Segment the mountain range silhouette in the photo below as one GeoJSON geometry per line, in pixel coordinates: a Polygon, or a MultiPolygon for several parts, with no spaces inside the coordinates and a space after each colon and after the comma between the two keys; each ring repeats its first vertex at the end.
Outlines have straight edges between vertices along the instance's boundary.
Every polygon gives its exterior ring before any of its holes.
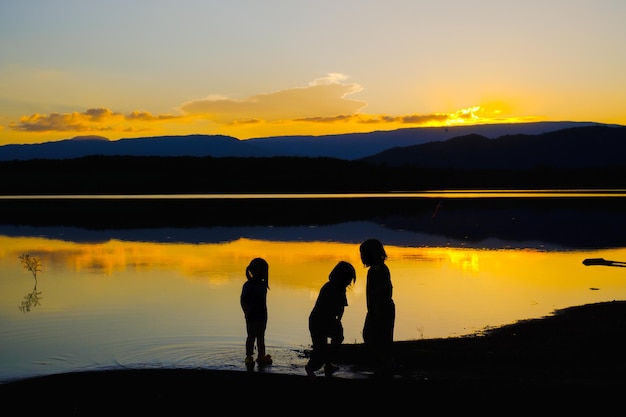
{"type": "Polygon", "coordinates": [[[84,137],[33,145],[6,145],[0,148],[0,195],[129,194],[290,193],[354,193],[450,189],[626,189],[626,126],[591,123],[557,122],[520,124],[468,126],[449,128],[422,128],[370,133],[323,136],[265,138],[241,140],[232,137],[199,135],[137,138],[114,141],[99,137],[84,137]]]}
{"type": "MultiPolygon", "coordinates": [[[[565,161],[572,156],[566,164],[577,164],[581,162],[580,155],[573,155],[570,141],[589,141],[577,145],[583,153],[594,151],[599,156],[614,159],[619,157],[605,144],[595,143],[606,139],[603,134],[599,139],[597,131],[572,131],[567,129],[587,127],[623,127],[589,122],[537,122],[533,123],[476,125],[467,126],[410,128],[387,131],[316,136],[283,136],[256,138],[241,140],[230,136],[212,135],[161,136],[123,139],[112,141],[100,136],[80,136],[64,140],[34,144],[13,144],[0,146],[0,161],[9,161],[39,159],[69,159],[95,155],[105,156],[224,157],[326,157],[347,160],[364,160],[370,162],[400,164],[417,162],[432,165],[450,164],[454,161],[467,163],[482,167],[498,159],[500,152],[510,153],[509,157],[500,160],[505,167],[510,167],[511,158],[523,165],[548,162],[556,160],[565,161]],[[433,159],[434,154],[441,155],[433,159]]],[[[618,139],[613,138],[610,146],[622,146],[618,139]]]]}
{"type": "Polygon", "coordinates": [[[625,166],[626,136],[626,127],[617,128],[608,126],[587,126],[562,129],[537,135],[520,134],[502,136],[496,139],[492,139],[476,134],[457,137],[444,141],[391,149],[360,159],[367,162],[392,166],[414,165],[423,168],[482,170],[525,170],[541,167],[556,169],[602,168],[625,166]]]}

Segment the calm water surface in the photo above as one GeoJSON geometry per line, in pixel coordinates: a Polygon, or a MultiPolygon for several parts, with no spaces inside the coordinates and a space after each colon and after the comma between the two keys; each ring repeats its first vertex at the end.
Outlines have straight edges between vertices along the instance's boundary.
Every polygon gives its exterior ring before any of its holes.
{"type": "MultiPolygon", "coordinates": [[[[320,289],[338,260],[350,261],[357,269],[357,282],[348,292],[349,305],[344,316],[346,343],[362,343],[361,331],[365,314],[365,270],[360,261],[357,245],[367,237],[379,238],[387,247],[397,309],[395,340],[459,336],[524,319],[540,317],[564,307],[626,298],[626,268],[582,265],[584,258],[599,258],[626,261],[626,244],[620,237],[626,223],[617,207],[626,197],[623,193],[584,192],[589,201],[580,208],[573,200],[582,194],[540,193],[536,196],[565,199],[558,207],[517,204],[519,195],[508,195],[505,207],[490,204],[456,210],[446,197],[466,199],[486,196],[478,192],[462,195],[443,192],[426,196],[422,194],[401,198],[429,199],[427,214],[406,208],[363,219],[315,222],[310,219],[285,225],[241,221],[182,228],[166,226],[102,228],[55,222],[49,219],[35,224],[14,224],[5,218],[0,231],[0,381],[68,371],[128,367],[181,367],[243,370],[245,322],[238,302],[246,266],[253,257],[264,257],[270,265],[269,318],[266,340],[268,352],[276,359],[267,372],[304,374],[302,352],[311,346],[306,320],[320,289]],[[42,269],[35,275],[25,268],[19,257],[25,254],[37,259],[42,269]]],[[[45,210],[45,199],[32,198],[45,210]]]]}

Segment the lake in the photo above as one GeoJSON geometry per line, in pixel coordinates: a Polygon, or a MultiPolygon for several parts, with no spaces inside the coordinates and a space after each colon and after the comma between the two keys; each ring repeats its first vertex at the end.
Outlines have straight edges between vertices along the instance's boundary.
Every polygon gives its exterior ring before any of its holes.
{"type": "Polygon", "coordinates": [[[426,193],[329,195],[34,196],[0,198],[0,382],[30,376],[80,370],[169,367],[245,370],[245,325],[239,302],[245,267],[253,257],[264,257],[270,265],[269,320],[266,336],[267,350],[276,360],[265,372],[305,374],[303,351],[309,349],[308,316],[319,291],[337,261],[350,261],[357,270],[357,282],[347,292],[349,305],[343,319],[346,343],[362,343],[361,331],[365,315],[365,270],[360,261],[358,245],[369,237],[380,239],[386,247],[397,309],[395,340],[441,338],[471,334],[492,327],[551,314],[555,309],[626,298],[626,268],[607,266],[585,266],[582,261],[593,257],[626,262],[626,193],[619,190],[440,191],[426,193]],[[39,262],[36,273],[28,269],[20,257],[26,256],[39,262]]]}

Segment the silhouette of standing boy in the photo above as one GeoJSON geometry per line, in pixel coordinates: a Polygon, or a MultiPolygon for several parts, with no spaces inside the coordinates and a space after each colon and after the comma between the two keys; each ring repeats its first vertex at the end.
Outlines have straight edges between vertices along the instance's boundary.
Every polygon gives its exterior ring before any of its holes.
{"type": "Polygon", "coordinates": [[[265,347],[265,334],[268,318],[267,301],[267,291],[269,288],[269,267],[267,262],[261,258],[254,258],[246,268],[246,274],[247,280],[243,285],[240,298],[240,302],[245,318],[247,335],[245,348],[246,350],[246,356],[245,363],[248,368],[252,368],[255,362],[253,357],[255,344],[256,343],[258,356],[256,362],[260,367],[272,364],[271,356],[266,354],[265,347]]]}
{"type": "Polygon", "coordinates": [[[329,280],[321,288],[315,304],[309,316],[309,328],[312,341],[312,350],[305,368],[308,377],[315,378],[315,372],[324,366],[325,375],[330,375],[340,368],[330,362],[339,345],[344,341],[343,327],[341,322],[345,308],[348,304],[346,294],[347,287],[357,280],[354,267],[349,262],[341,261],[333,268],[329,276],[329,280]]]}
{"type": "Polygon", "coordinates": [[[393,338],[395,319],[395,305],[392,297],[393,289],[389,268],[385,263],[387,255],[382,243],[376,239],[369,239],[360,244],[360,255],[364,266],[368,267],[366,287],[366,299],[367,311],[363,331],[364,343],[374,362],[376,375],[382,376],[389,375],[393,367],[393,338]]]}

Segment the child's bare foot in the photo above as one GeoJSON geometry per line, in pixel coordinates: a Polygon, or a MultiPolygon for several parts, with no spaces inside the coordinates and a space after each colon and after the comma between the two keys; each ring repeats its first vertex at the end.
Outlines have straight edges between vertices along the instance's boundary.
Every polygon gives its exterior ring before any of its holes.
{"type": "Polygon", "coordinates": [[[257,359],[257,364],[261,367],[271,365],[273,362],[271,355],[265,355],[258,358],[257,359]]]}

